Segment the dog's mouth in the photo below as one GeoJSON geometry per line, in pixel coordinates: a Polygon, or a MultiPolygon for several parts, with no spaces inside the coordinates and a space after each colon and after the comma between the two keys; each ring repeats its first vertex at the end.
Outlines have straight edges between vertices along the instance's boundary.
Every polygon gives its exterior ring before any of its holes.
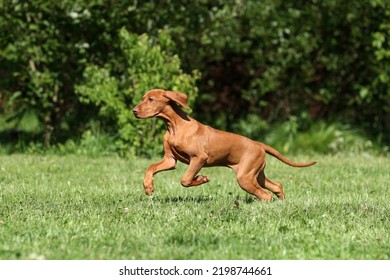
{"type": "Polygon", "coordinates": [[[134,115],[137,119],[144,119],[156,117],[159,114],[157,113],[150,116],[146,115],[141,115],[139,111],[135,109],[132,110],[132,111],[134,115]]]}
{"type": "Polygon", "coordinates": [[[135,107],[132,111],[135,117],[138,119],[140,118],[139,113],[139,112],[135,107]]]}

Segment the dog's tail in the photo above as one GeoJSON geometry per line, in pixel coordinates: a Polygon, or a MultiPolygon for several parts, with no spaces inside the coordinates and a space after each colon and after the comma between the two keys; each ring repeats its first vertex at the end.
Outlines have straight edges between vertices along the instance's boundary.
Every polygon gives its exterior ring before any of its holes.
{"type": "Polygon", "coordinates": [[[316,162],[314,161],[306,163],[297,163],[290,160],[283,156],[280,152],[273,148],[263,143],[261,143],[263,147],[266,152],[267,153],[275,157],[286,164],[295,167],[307,167],[316,164],[316,162]]]}

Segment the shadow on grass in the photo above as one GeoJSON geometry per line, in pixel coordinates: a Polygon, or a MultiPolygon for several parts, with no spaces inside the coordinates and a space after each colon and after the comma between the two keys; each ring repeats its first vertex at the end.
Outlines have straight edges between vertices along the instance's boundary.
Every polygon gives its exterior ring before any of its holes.
{"type": "MultiPolygon", "coordinates": [[[[211,202],[215,200],[215,197],[209,196],[200,196],[190,197],[192,196],[186,197],[181,196],[177,196],[175,197],[166,197],[159,200],[163,203],[194,203],[192,202],[199,203],[204,203],[211,202]]],[[[251,197],[247,196],[243,198],[237,197],[231,201],[233,201],[235,205],[236,204],[241,203],[250,204],[258,202],[257,198],[253,198],[251,197]]]]}
{"type": "Polygon", "coordinates": [[[188,197],[176,196],[178,197],[167,197],[160,200],[164,203],[186,203],[190,202],[201,203],[212,201],[214,198],[207,196],[188,197]]]}

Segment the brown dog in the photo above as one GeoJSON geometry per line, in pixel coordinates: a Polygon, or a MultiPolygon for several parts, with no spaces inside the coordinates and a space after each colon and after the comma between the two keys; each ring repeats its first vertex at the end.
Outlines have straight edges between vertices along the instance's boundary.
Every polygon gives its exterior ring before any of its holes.
{"type": "Polygon", "coordinates": [[[153,175],[161,171],[175,169],[177,160],[190,165],[181,180],[181,184],[185,187],[197,186],[208,182],[208,177],[203,175],[196,175],[202,167],[219,166],[226,166],[231,168],[235,171],[240,187],[249,193],[256,196],[260,201],[264,200],[270,201],[273,196],[262,188],[268,189],[284,201],[285,196],[281,183],[270,181],[264,174],[266,152],[292,167],[304,167],[312,165],[317,162],[297,163],[290,161],[273,148],[262,143],[254,141],[243,136],[215,129],[209,126],[200,123],[186,114],[177,104],[187,108],[187,97],[184,93],[154,89],[146,93],[142,98],[142,102],[133,109],[134,115],[138,118],[149,118],[156,117],[166,122],[167,130],[163,138],[164,156],[162,160],[149,166],[146,172],[143,184],[147,195],[152,195],[154,190],[153,175]]]}

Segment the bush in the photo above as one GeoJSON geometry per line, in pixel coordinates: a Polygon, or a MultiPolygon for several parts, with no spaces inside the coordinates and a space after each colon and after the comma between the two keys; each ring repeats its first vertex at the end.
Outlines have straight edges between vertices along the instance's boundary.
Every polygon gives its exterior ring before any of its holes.
{"type": "Polygon", "coordinates": [[[123,29],[120,32],[120,46],[125,64],[125,69],[119,73],[115,73],[115,65],[107,64],[104,68],[94,65],[89,65],[84,72],[84,82],[76,87],[76,91],[79,95],[82,102],[91,103],[99,107],[101,116],[112,119],[115,124],[114,130],[118,130],[119,138],[116,143],[119,150],[123,152],[129,152],[134,155],[143,155],[149,156],[161,151],[161,139],[165,129],[163,122],[156,119],[138,121],[131,111],[134,106],[141,101],[141,97],[150,89],[159,88],[182,91],[189,95],[189,107],[197,96],[197,88],[195,84],[200,75],[195,71],[190,75],[183,73],[180,67],[180,58],[172,53],[173,42],[167,33],[161,31],[156,41],[145,34],[138,36],[123,29]]]}
{"type": "Polygon", "coordinates": [[[304,154],[313,153],[327,154],[344,153],[351,153],[355,154],[362,153],[387,153],[387,147],[379,148],[379,144],[371,141],[364,131],[355,129],[348,125],[337,123],[329,123],[321,121],[312,122],[306,130],[302,130],[297,119],[293,117],[288,121],[274,127],[264,136],[264,141],[278,149],[283,153],[291,153],[295,154],[300,153],[304,154]]]}

